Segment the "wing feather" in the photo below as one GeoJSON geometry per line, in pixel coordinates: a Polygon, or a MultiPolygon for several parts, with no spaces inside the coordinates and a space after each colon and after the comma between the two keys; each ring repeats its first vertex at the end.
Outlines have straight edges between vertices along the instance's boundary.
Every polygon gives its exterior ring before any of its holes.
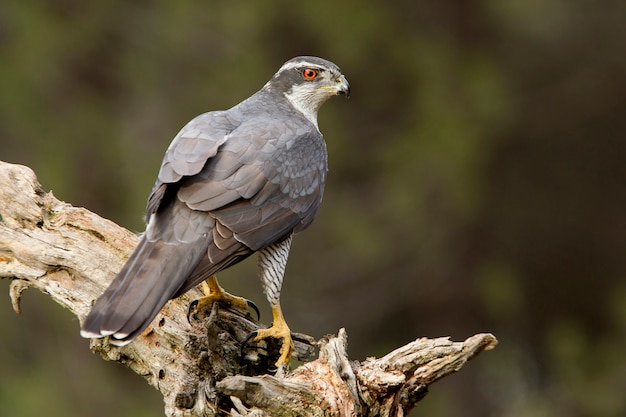
{"type": "Polygon", "coordinates": [[[219,111],[205,113],[196,117],[184,126],[171,143],[166,152],[155,184],[148,200],[147,211],[148,221],[150,215],[157,211],[166,194],[166,189],[173,187],[177,190],[177,184],[181,179],[198,174],[217,153],[220,147],[227,139],[229,134],[235,130],[240,124],[240,120],[226,112],[219,111]]]}

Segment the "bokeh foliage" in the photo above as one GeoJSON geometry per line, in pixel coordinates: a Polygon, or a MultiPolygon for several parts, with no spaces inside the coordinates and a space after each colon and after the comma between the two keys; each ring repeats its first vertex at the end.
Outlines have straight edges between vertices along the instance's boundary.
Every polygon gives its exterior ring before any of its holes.
{"type": "MultiPolygon", "coordinates": [[[[294,2],[283,0],[261,2],[229,1],[7,1],[0,4],[0,159],[32,166],[44,186],[65,201],[88,208],[133,230],[141,231],[144,206],[165,148],[180,127],[198,113],[232,106],[262,86],[283,61],[296,55],[315,54],[340,64],[352,85],[351,101],[331,100],[320,112],[320,126],[327,139],[331,166],[324,204],[313,227],[295,240],[283,294],[284,309],[292,328],[318,337],[346,326],[353,358],[380,355],[416,337],[449,335],[458,340],[480,331],[495,332],[501,344],[453,377],[436,385],[412,416],[623,416],[626,412],[626,66],[626,6],[623,1],[548,0],[544,1],[500,0],[294,2]]],[[[78,322],[44,296],[26,292],[22,316],[13,315],[7,296],[0,306],[0,416],[148,416],[162,413],[158,395],[132,373],[94,357],[78,334],[78,322]]],[[[263,302],[254,262],[250,261],[223,274],[223,284],[232,291],[263,302]]]]}

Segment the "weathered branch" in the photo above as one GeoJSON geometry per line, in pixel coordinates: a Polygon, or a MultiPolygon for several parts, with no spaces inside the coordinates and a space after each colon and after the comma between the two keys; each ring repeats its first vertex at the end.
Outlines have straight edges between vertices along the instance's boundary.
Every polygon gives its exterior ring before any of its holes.
{"type": "MultiPolygon", "coordinates": [[[[329,336],[318,342],[305,335],[296,335],[296,353],[301,360],[312,360],[315,346],[320,348],[319,357],[286,374],[270,376],[276,345],[250,346],[242,351],[241,342],[248,333],[262,325],[246,314],[215,305],[200,319],[187,323],[186,310],[188,302],[201,294],[194,290],[179,299],[168,303],[149,328],[132,343],[122,348],[114,347],[102,339],[92,341],[91,348],[105,359],[119,361],[143,377],[164,395],[166,416],[403,416],[426,394],[428,385],[449,374],[457,371],[476,354],[495,346],[497,340],[490,334],[475,335],[463,342],[452,342],[446,338],[416,340],[378,359],[369,359],[360,363],[350,361],[346,355],[347,334],[342,328],[337,336],[329,336]]],[[[77,208],[58,200],[50,193],[44,192],[30,168],[0,162],[0,278],[11,278],[10,294],[14,309],[18,314],[21,293],[29,287],[37,288],[74,313],[82,322],[93,302],[120,268],[138,240],[134,234],[82,208],[77,208]]]]}

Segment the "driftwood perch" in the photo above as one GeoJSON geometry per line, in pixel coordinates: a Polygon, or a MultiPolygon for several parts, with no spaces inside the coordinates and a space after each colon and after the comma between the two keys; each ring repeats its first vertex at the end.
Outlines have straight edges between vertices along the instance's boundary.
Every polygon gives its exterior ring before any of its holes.
{"type": "MultiPolygon", "coordinates": [[[[164,395],[165,415],[173,416],[403,416],[427,393],[428,385],[449,374],[457,371],[470,359],[482,351],[493,348],[497,342],[491,334],[478,334],[462,342],[451,342],[448,338],[418,339],[378,359],[371,358],[359,363],[349,360],[346,353],[347,337],[345,330],[316,342],[310,336],[294,334],[297,358],[309,362],[285,374],[271,375],[275,346],[267,345],[241,347],[241,342],[250,331],[262,326],[247,314],[215,305],[189,324],[186,319],[186,309],[189,302],[201,294],[197,289],[168,304],[148,329],[130,345],[120,348],[108,344],[106,338],[91,341],[91,348],[105,359],[121,362],[143,377],[164,395]],[[315,347],[319,348],[319,357],[314,360],[315,347]]],[[[74,313],[82,322],[92,304],[121,267],[138,240],[134,234],[82,208],[77,208],[58,200],[50,193],[43,191],[33,172],[27,167],[0,162],[0,278],[11,278],[10,295],[14,310],[19,313],[21,292],[30,287],[37,288],[74,313]]]]}

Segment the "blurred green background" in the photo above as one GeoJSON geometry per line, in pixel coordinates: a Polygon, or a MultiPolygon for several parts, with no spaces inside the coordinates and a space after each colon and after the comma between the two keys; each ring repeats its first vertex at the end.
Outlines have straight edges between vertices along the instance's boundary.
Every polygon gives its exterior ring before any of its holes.
{"type": "MultiPolygon", "coordinates": [[[[578,0],[320,1],[93,1],[60,0],[54,1],[5,1],[0,4],[0,159],[33,167],[44,187],[66,202],[85,207],[132,230],[142,232],[145,203],[167,145],[183,125],[198,113],[231,107],[260,88],[287,58],[310,53],[335,61],[347,75],[354,93],[349,101],[333,99],[321,109],[319,123],[329,145],[330,169],[324,203],[315,224],[295,240],[283,292],[283,308],[292,329],[318,337],[347,327],[351,357],[379,356],[419,336],[448,336],[458,341],[478,332],[493,332],[501,343],[455,375],[437,383],[410,416],[595,416],[626,416],[626,102],[626,4],[622,0],[592,1],[578,0]]],[[[91,354],[74,317],[35,290],[25,293],[21,317],[11,312],[7,281],[0,282],[4,300],[0,304],[0,416],[162,416],[161,397],[140,378],[117,364],[107,363],[91,354]]],[[[224,287],[256,301],[270,318],[252,260],[221,274],[224,287]]]]}

